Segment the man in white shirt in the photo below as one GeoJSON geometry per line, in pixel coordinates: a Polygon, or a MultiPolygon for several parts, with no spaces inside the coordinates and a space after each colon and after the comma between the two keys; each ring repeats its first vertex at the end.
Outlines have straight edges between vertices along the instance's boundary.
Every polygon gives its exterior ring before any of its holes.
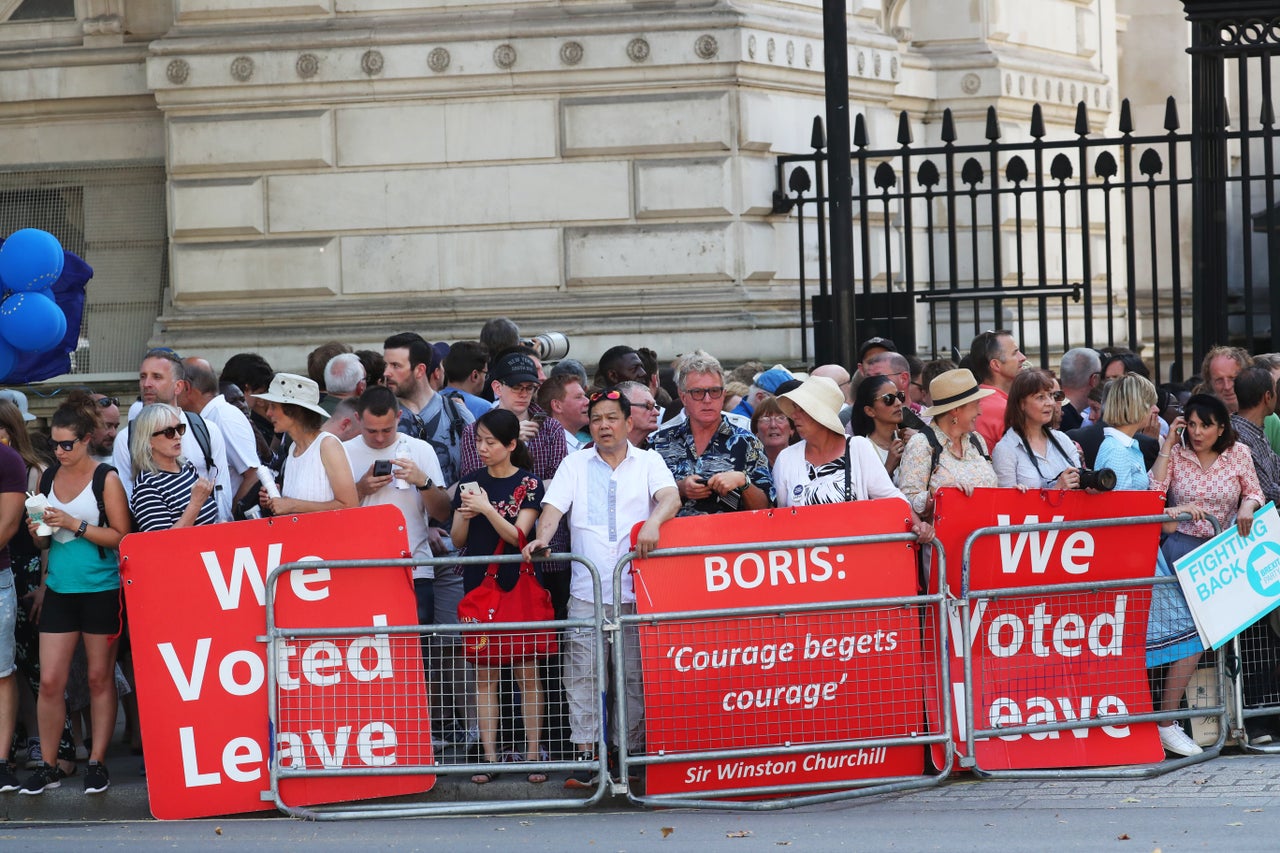
{"type": "MultiPolygon", "coordinates": [[[[358,413],[359,434],[343,442],[362,506],[389,504],[397,507],[403,515],[408,543],[414,559],[427,560],[434,557],[430,543],[427,516],[442,522],[450,517],[450,500],[441,483],[443,479],[437,453],[428,442],[398,432],[399,404],[393,392],[384,386],[375,385],[367,388],[354,402],[358,413]],[[375,473],[375,463],[389,461],[392,473],[375,473]]],[[[424,637],[423,646],[424,666],[437,675],[427,679],[431,691],[432,733],[438,735],[447,729],[447,720],[442,717],[446,705],[452,705],[456,689],[451,686],[453,667],[442,667],[439,660],[451,650],[430,647],[424,637]]],[[[437,624],[434,566],[414,566],[412,572],[419,624],[437,624]]],[[[343,399],[342,407],[351,401],[343,399]]]]}
{"type": "MultiPolygon", "coordinates": [[[[612,570],[620,557],[631,549],[630,530],[642,521],[635,548],[642,559],[657,546],[660,526],[675,515],[680,506],[679,492],[668,468],[656,451],[636,449],[627,439],[632,426],[630,401],[614,388],[591,396],[588,409],[589,424],[594,446],[567,455],[547,489],[534,540],[525,547],[526,558],[543,551],[566,515],[575,552],[588,558],[600,573],[601,597],[606,617],[635,612],[635,595],[630,573],[624,573],[621,603],[613,600],[612,570]]],[[[577,748],[577,761],[595,761],[594,746],[600,739],[600,690],[594,675],[593,631],[572,628],[566,632],[564,681],[570,709],[570,735],[577,748]]],[[[625,734],[630,751],[642,749],[643,699],[638,637],[630,633],[626,640],[625,683],[629,729],[625,734]]],[[[568,619],[584,619],[594,617],[594,589],[590,572],[580,564],[573,563],[568,619]]],[[[595,785],[590,771],[577,771],[571,775],[565,787],[586,789],[595,785]]],[[[614,731],[615,742],[622,735],[614,731]]]]}
{"type": "MultiPolygon", "coordinates": [[[[232,491],[223,436],[216,424],[206,422],[199,414],[182,412],[179,419],[186,428],[182,438],[182,455],[194,465],[198,476],[214,482],[220,521],[232,521],[232,491]],[[202,433],[207,435],[208,448],[201,439],[202,433]]],[[[173,350],[161,348],[149,351],[144,357],[139,370],[139,386],[142,405],[159,402],[177,406],[177,394],[186,388],[186,367],[173,350]]],[[[130,427],[126,426],[119,432],[113,448],[112,463],[117,470],[127,495],[131,497],[134,479],[129,443],[130,427]]]]}
{"type": "Polygon", "coordinates": [[[260,463],[252,425],[244,412],[229,403],[219,392],[216,376],[208,362],[203,358],[189,357],[183,361],[187,379],[180,387],[176,402],[184,411],[197,413],[208,422],[215,424],[222,434],[225,445],[230,483],[234,500],[238,500],[259,482],[254,472],[260,463]]]}

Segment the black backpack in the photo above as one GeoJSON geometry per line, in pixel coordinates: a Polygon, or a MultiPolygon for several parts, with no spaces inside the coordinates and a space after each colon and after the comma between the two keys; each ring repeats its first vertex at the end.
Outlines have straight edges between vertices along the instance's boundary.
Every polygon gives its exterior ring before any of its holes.
{"type": "MultiPolygon", "coordinates": [[[[109,526],[105,508],[104,492],[107,475],[117,471],[112,465],[100,462],[94,471],[92,481],[92,490],[98,507],[99,515],[96,526],[104,527],[109,526]]],[[[41,475],[39,486],[40,493],[46,496],[50,496],[54,478],[60,467],[60,463],[55,460],[41,475]]],[[[107,551],[98,545],[99,556],[105,558],[107,551]]]]}
{"type": "MultiPolygon", "coordinates": [[[[931,426],[927,426],[921,432],[929,443],[932,451],[929,478],[930,480],[938,465],[943,448],[937,437],[936,433],[931,426]]],[[[986,461],[990,462],[991,458],[984,450],[982,444],[976,433],[970,432],[969,440],[973,447],[986,461]]]]}

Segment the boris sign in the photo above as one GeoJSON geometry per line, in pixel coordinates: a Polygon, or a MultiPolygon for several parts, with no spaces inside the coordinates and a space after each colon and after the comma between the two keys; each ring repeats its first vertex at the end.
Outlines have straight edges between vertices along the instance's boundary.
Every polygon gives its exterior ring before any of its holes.
{"type": "MultiPolygon", "coordinates": [[[[383,506],[131,535],[121,542],[121,566],[130,630],[152,813],[159,819],[189,818],[274,808],[259,795],[269,789],[269,761],[290,768],[364,768],[430,764],[432,760],[423,665],[417,636],[379,633],[377,627],[417,624],[416,607],[409,568],[315,569],[283,573],[276,582],[276,623],[281,628],[370,627],[369,634],[300,639],[280,645],[276,659],[278,727],[272,732],[268,717],[265,629],[266,575],[277,565],[298,561],[399,558],[409,555],[402,517],[395,507],[383,506]]],[[[292,806],[429,791],[434,775],[322,778],[281,780],[281,797],[292,806]]]]}
{"type": "MultiPolygon", "coordinates": [[[[907,606],[866,608],[850,605],[812,613],[667,621],[640,627],[645,693],[646,751],[674,753],[749,747],[801,747],[784,755],[649,765],[646,790],[652,794],[697,793],[799,784],[839,783],[886,776],[917,775],[923,771],[922,747],[804,750],[805,744],[921,734],[926,729],[920,698],[930,672],[921,645],[919,609],[907,606]]],[[[651,559],[633,563],[638,612],[647,614],[912,596],[916,594],[916,550],[910,542],[734,551],[733,543],[804,541],[909,530],[909,510],[900,499],[673,519],[662,527],[661,547],[726,545],[722,553],[651,559]]]]}
{"type": "Polygon", "coordinates": [[[1280,518],[1273,503],[1269,503],[1256,513],[1248,536],[1241,537],[1233,526],[1175,562],[1175,570],[1204,645],[1216,650],[1280,604],[1280,518]]]}
{"type": "MultiPolygon", "coordinates": [[[[963,590],[995,592],[995,596],[973,598],[967,618],[973,677],[973,725],[981,729],[1082,721],[1151,711],[1145,664],[1146,619],[1151,586],[998,597],[1001,590],[1054,584],[1153,578],[1160,524],[1071,529],[1070,522],[1115,517],[1154,515],[1163,512],[1163,497],[1155,492],[1027,491],[1012,489],[978,489],[969,498],[956,489],[942,489],[937,496],[934,529],[948,559],[947,581],[952,594],[961,598],[963,590]],[[1060,522],[1062,529],[996,533],[975,540],[966,585],[962,570],[963,546],[975,528],[1060,522]]],[[[975,742],[977,765],[985,770],[1095,766],[1155,762],[1163,756],[1154,723],[1130,724],[1118,722],[1114,725],[992,737],[975,742]]],[[[967,726],[964,689],[965,613],[958,605],[949,611],[947,632],[956,749],[964,755],[967,726]]],[[[930,717],[942,714],[940,698],[929,683],[930,717]]],[[[934,642],[938,628],[931,612],[926,624],[927,643],[934,642]]],[[[942,761],[942,750],[935,746],[935,760],[942,761]]]]}

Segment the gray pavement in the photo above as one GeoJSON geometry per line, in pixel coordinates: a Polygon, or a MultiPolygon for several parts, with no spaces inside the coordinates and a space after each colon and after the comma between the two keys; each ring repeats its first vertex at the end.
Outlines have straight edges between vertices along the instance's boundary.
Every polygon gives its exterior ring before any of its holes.
{"type": "MultiPolygon", "coordinates": [[[[243,849],[276,849],[283,842],[350,848],[377,838],[377,846],[398,849],[448,848],[554,850],[640,850],[664,844],[666,849],[735,850],[789,847],[799,850],[1094,850],[1116,844],[1122,850],[1276,850],[1280,843],[1280,756],[1227,755],[1150,779],[1033,781],[977,779],[961,774],[935,788],[766,813],[642,809],[616,797],[589,811],[333,823],[308,823],[264,814],[240,818],[162,823],[149,820],[144,780],[136,774],[136,760],[122,755],[113,760],[113,787],[104,795],[86,798],[76,777],[40,797],[0,796],[6,822],[0,825],[0,849],[83,849],[87,841],[99,849],[170,849],[176,844],[221,844],[243,849]]],[[[511,799],[582,795],[564,791],[557,776],[540,787],[509,777],[479,789],[465,778],[443,777],[428,798],[434,803],[480,797],[511,799]]]]}

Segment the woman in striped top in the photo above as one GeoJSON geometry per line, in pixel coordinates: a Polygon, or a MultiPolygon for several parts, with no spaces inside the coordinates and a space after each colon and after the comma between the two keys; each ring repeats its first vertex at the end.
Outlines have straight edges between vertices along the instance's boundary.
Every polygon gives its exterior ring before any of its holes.
{"type": "Polygon", "coordinates": [[[163,530],[215,523],[218,519],[217,505],[213,498],[213,485],[210,480],[198,477],[193,465],[181,456],[182,438],[186,428],[176,407],[167,404],[155,403],[144,407],[131,425],[129,440],[135,481],[131,504],[137,530],[143,532],[163,530]]]}

